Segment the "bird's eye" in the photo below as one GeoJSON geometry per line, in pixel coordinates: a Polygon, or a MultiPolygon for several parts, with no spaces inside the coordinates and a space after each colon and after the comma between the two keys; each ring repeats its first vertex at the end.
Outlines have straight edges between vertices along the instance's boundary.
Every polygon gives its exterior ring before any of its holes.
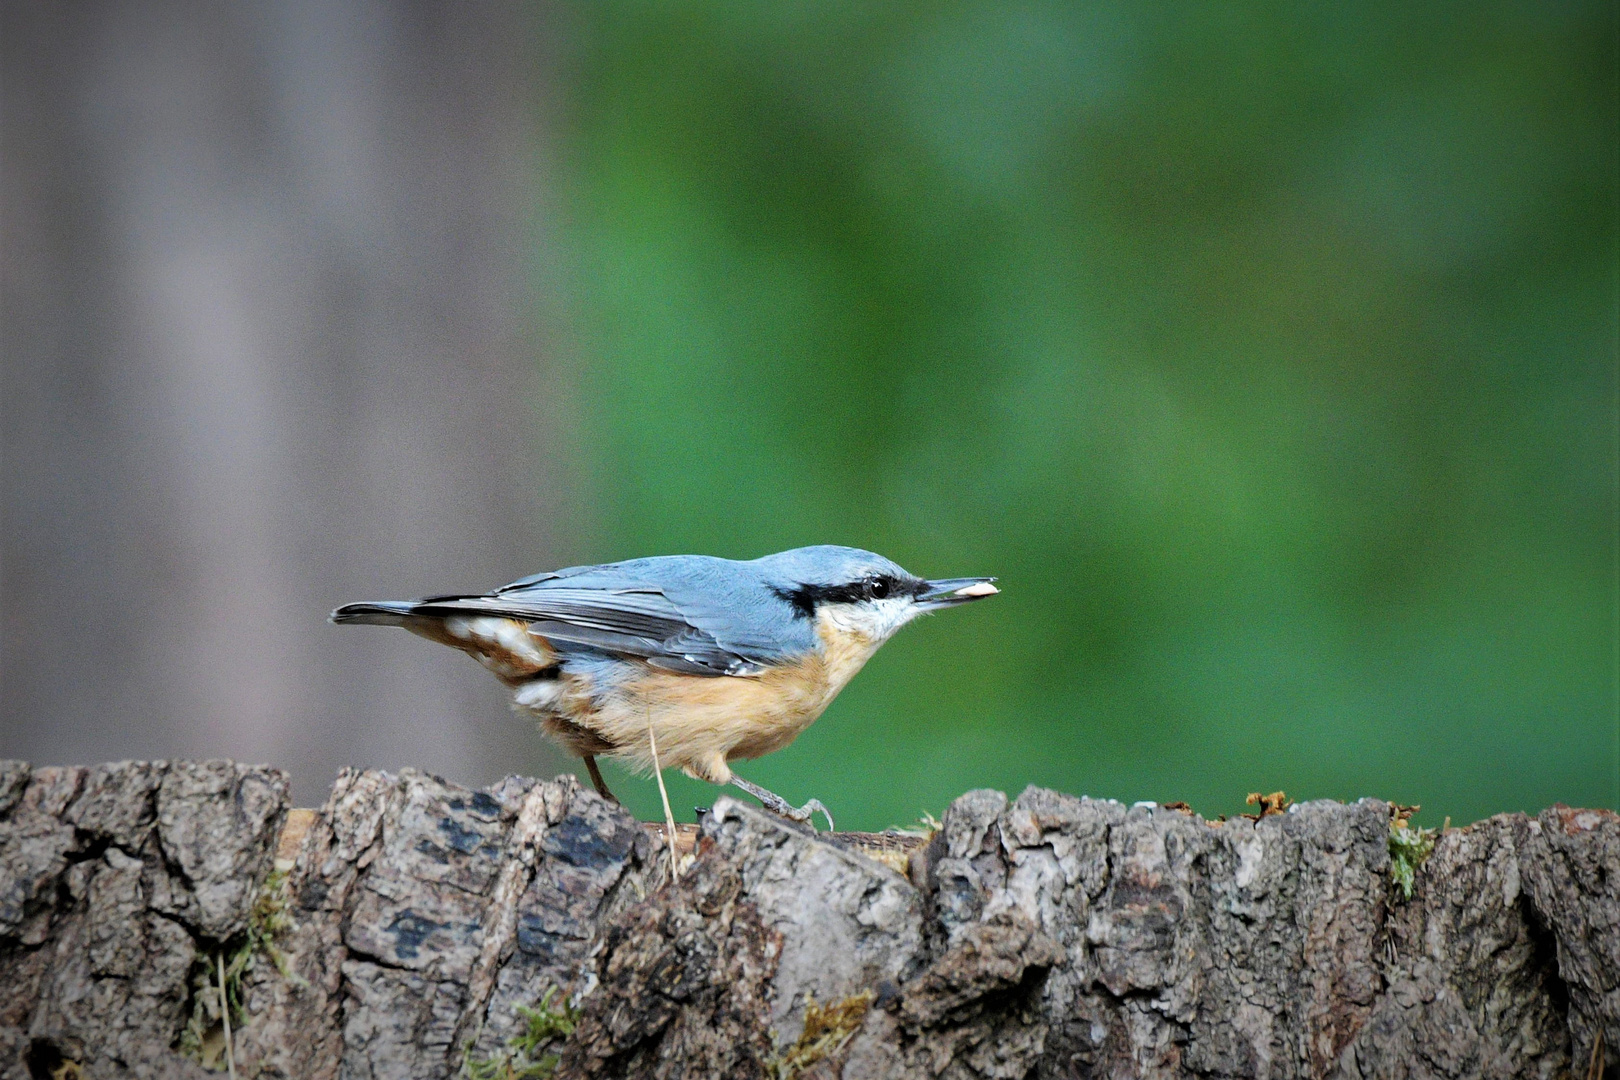
{"type": "Polygon", "coordinates": [[[888,582],[882,578],[877,578],[869,581],[868,586],[869,595],[874,599],[883,599],[889,595],[890,587],[888,582]]]}

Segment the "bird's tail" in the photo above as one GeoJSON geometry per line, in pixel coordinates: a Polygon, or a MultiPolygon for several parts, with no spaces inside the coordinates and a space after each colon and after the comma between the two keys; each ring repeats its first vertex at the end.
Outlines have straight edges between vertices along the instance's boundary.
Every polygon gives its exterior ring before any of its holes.
{"type": "Polygon", "coordinates": [[[330,621],[335,624],[350,624],[396,626],[405,626],[419,605],[413,601],[356,602],[342,606],[331,612],[330,621]]]}

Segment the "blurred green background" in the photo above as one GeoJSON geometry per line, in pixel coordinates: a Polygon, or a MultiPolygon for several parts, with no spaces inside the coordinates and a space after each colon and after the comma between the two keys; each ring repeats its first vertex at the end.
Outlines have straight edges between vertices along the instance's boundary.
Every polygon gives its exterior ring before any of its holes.
{"type": "MultiPolygon", "coordinates": [[[[908,823],[970,787],[1039,785],[1128,801],[1185,799],[1206,814],[1237,812],[1247,791],[1285,789],[1296,799],[1371,795],[1423,805],[1430,824],[1552,804],[1616,805],[1620,747],[1616,684],[1616,4],[687,3],[578,3],[565,80],[566,295],[583,410],[575,430],[595,519],[581,547],[591,560],[694,551],[742,558],[824,541],[877,549],[923,576],[997,574],[1005,595],[916,625],[891,642],[795,746],[738,771],[796,801],[819,796],[847,829],[908,823]]],[[[655,785],[610,770],[609,779],[643,817],[659,817],[655,785]]],[[[679,818],[716,791],[670,774],[679,818]]]]}
{"type": "MultiPolygon", "coordinates": [[[[848,828],[907,824],[971,787],[1027,785],[1232,814],[1249,791],[1422,803],[1427,825],[1549,804],[1620,805],[1620,0],[1460,4],[849,3],[581,0],[497,4],[92,2],[0,5],[0,677],[0,755],[47,763],[225,757],[286,767],[298,805],[319,805],[339,767],[421,768],[471,786],[578,769],[475,663],[406,634],[326,623],[338,603],[487,589],[543,568],[678,551],[749,557],[813,542],[867,546],[926,576],[997,575],[1004,594],[903,631],[793,746],[738,771],[797,801],[819,796],[848,828]]],[[[615,772],[612,781],[645,818],[660,816],[655,784],[615,772]]],[[[672,776],[682,817],[718,792],[672,776]]]]}

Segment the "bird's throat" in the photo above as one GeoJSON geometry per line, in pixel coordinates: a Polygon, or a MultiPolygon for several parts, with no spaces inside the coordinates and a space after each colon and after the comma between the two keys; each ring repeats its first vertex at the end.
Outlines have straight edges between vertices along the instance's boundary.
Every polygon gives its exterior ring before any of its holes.
{"type": "Polygon", "coordinates": [[[821,641],[827,680],[827,697],[829,701],[856,675],[883,642],[859,628],[850,626],[829,609],[824,608],[817,612],[817,636],[821,641]]]}

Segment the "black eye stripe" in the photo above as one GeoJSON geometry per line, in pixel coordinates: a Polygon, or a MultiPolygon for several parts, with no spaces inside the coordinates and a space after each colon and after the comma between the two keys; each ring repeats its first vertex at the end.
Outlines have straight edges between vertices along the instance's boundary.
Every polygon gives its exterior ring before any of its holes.
{"type": "Polygon", "coordinates": [[[878,575],[853,582],[834,585],[801,584],[791,589],[772,587],[776,595],[794,606],[796,617],[812,617],[819,605],[831,603],[858,603],[877,598],[885,598],[903,595],[918,596],[927,589],[927,583],[919,580],[900,579],[890,575],[878,575]]]}

